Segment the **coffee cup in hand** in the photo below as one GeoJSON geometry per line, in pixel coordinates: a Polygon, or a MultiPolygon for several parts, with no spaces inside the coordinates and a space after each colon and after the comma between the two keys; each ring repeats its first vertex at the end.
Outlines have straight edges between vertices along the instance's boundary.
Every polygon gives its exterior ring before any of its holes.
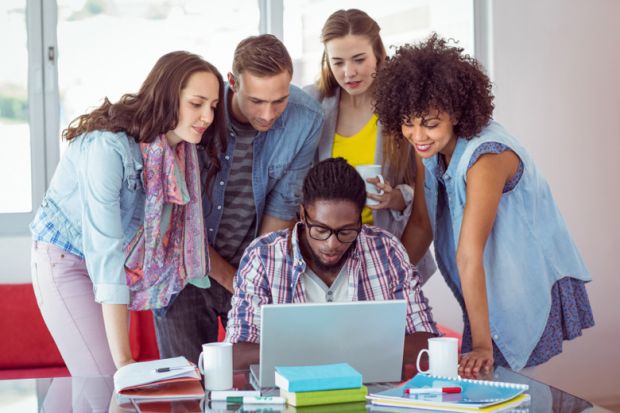
{"type": "MultiPolygon", "coordinates": [[[[379,183],[384,184],[384,179],[381,173],[382,169],[381,165],[359,165],[355,167],[355,168],[361,176],[365,182],[366,188],[367,193],[378,195],[383,195],[384,191],[379,189],[376,185],[367,181],[367,179],[371,178],[375,178],[379,180],[379,183]]],[[[367,197],[366,205],[371,206],[379,205],[379,201],[372,199],[367,197]]]]}

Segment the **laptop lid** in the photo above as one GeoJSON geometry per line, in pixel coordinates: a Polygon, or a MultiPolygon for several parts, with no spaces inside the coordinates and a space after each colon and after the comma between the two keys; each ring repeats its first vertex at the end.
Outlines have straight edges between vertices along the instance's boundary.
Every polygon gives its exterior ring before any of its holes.
{"type": "Polygon", "coordinates": [[[292,304],[268,304],[261,307],[260,361],[258,383],[261,388],[276,386],[274,376],[275,366],[325,364],[347,362],[362,374],[364,383],[399,381],[401,376],[406,318],[406,300],[390,300],[388,301],[370,301],[292,304]]]}

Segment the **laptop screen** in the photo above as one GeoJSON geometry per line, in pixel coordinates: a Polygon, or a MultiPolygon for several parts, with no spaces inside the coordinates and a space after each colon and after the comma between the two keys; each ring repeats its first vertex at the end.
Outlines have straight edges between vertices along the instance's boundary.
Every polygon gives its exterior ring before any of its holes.
{"type": "Polygon", "coordinates": [[[362,374],[364,383],[398,381],[401,377],[402,361],[404,346],[406,307],[406,300],[390,300],[388,301],[370,301],[294,304],[270,304],[261,306],[260,367],[258,381],[261,388],[275,386],[274,376],[275,366],[296,366],[347,362],[362,374]]]}

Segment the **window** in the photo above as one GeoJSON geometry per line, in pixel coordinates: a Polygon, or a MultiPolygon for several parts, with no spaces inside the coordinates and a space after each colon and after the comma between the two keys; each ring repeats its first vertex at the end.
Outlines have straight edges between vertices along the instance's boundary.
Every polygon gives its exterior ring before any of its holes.
{"type": "Polygon", "coordinates": [[[136,91],[158,58],[168,52],[176,50],[187,50],[200,55],[215,65],[225,77],[230,68],[234,46],[242,39],[250,35],[258,34],[259,12],[256,0],[234,0],[223,2],[190,0],[178,1],[158,0],[90,1],[58,0],[58,31],[60,110],[61,116],[60,127],[64,128],[75,118],[102,103],[102,99],[106,96],[112,101],[118,100],[122,94],[136,91]]]}
{"type": "Polygon", "coordinates": [[[31,163],[30,153],[31,149],[29,116],[28,79],[28,56],[26,22],[25,16],[26,10],[26,0],[0,2],[0,25],[3,29],[4,34],[0,38],[0,53],[4,56],[11,56],[10,64],[0,64],[0,140],[1,144],[0,159],[0,213],[19,213],[30,212],[32,208],[31,163]]]}
{"type": "Polygon", "coordinates": [[[445,37],[457,39],[467,53],[473,54],[474,33],[473,22],[474,7],[473,0],[390,0],[387,8],[385,2],[373,0],[343,0],[336,2],[325,0],[299,0],[294,2],[284,2],[284,38],[293,59],[295,68],[294,83],[304,86],[313,82],[318,78],[323,47],[320,41],[320,35],[322,27],[329,15],[339,9],[357,8],[364,11],[377,21],[381,29],[381,36],[389,56],[392,52],[389,46],[415,42],[424,38],[434,31],[445,37]]]}
{"type": "Polygon", "coordinates": [[[0,186],[0,229],[2,234],[23,234],[27,232],[27,224],[32,217],[33,203],[38,201],[42,196],[45,188],[45,171],[46,163],[44,146],[45,90],[44,68],[47,63],[43,59],[42,34],[45,30],[45,26],[41,24],[42,3],[34,0],[12,0],[0,2],[0,25],[3,29],[3,34],[0,38],[0,52],[4,58],[0,70],[0,186]]]}
{"type": "Polygon", "coordinates": [[[60,139],[61,131],[76,117],[100,105],[105,97],[115,102],[122,94],[135,92],[155,62],[161,55],[174,50],[186,50],[199,54],[216,66],[224,77],[230,69],[234,47],[242,38],[258,33],[261,16],[258,2],[254,0],[207,1],[195,0],[59,0],[52,2],[45,0],[2,0],[0,4],[0,25],[4,34],[0,38],[0,54],[9,57],[10,64],[0,64],[0,189],[0,235],[26,235],[36,207],[41,200],[65,146],[60,139]]]}
{"type": "Polygon", "coordinates": [[[215,65],[225,77],[230,68],[234,47],[243,37],[268,31],[282,36],[295,64],[293,83],[302,86],[315,81],[318,75],[321,55],[320,30],[328,15],[340,8],[361,8],[379,22],[386,47],[419,40],[433,31],[459,40],[462,47],[471,54],[473,47],[473,13],[478,0],[390,0],[389,7],[375,0],[342,0],[335,2],[324,0],[235,0],[219,1],[185,0],[4,0],[0,2],[0,26],[3,30],[0,42],[3,63],[0,67],[0,229],[0,235],[27,235],[27,228],[52,176],[63,148],[59,133],[76,117],[100,105],[104,96],[115,102],[123,93],[135,92],[158,57],[167,52],[181,49],[200,54],[215,65]]]}

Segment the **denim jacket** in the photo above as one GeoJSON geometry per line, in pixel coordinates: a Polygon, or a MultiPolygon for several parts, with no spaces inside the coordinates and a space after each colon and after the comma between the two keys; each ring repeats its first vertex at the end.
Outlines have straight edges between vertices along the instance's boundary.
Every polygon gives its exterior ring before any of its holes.
{"type": "Polygon", "coordinates": [[[129,290],[126,284],[124,265],[125,259],[124,248],[133,237],[144,218],[144,191],[141,173],[144,165],[138,144],[123,132],[93,131],[79,136],[71,141],[55,172],[45,196],[30,228],[34,239],[63,247],[68,243],[84,257],[87,269],[94,286],[95,300],[100,303],[129,304],[129,290]]]}
{"type": "MultiPolygon", "coordinates": [[[[382,126],[378,123],[374,160],[376,164],[384,164],[383,174],[393,187],[400,189],[404,199],[406,207],[402,212],[389,209],[372,210],[373,224],[387,230],[400,239],[409,220],[412,210],[414,192],[412,186],[396,181],[387,174],[387,164],[383,158],[383,141],[382,126]]],[[[314,84],[304,87],[304,91],[319,100],[325,115],[325,119],[317,151],[317,161],[323,160],[332,157],[333,146],[336,128],[341,90],[338,86],[335,96],[321,98],[318,89],[314,84]]],[[[431,254],[428,250],[416,265],[420,274],[421,284],[425,283],[436,271],[437,267],[431,254]]],[[[412,153],[411,164],[416,165],[412,153]]],[[[406,150],[411,150],[408,144],[406,150]]]]}
{"type": "MultiPolygon", "coordinates": [[[[435,255],[442,273],[457,294],[463,295],[454,253],[457,248],[466,200],[467,174],[470,160],[476,149],[485,142],[496,142],[506,145],[520,157],[524,167],[523,174],[514,188],[503,194],[497,209],[495,221],[485,247],[483,262],[485,272],[491,334],[494,341],[511,367],[516,370],[523,368],[542,334],[550,311],[552,286],[558,279],[568,276],[585,281],[590,281],[591,277],[569,233],[551,194],[550,188],[523,147],[498,124],[492,121],[473,139],[458,138],[451,161],[442,177],[445,184],[453,238],[442,237],[453,245],[445,245],[435,239],[435,255]]],[[[437,155],[423,161],[425,166],[425,193],[429,216],[434,234],[440,224],[436,220],[438,193],[439,188],[437,155]]]]}
{"type": "MultiPolygon", "coordinates": [[[[317,102],[297,87],[290,85],[288,103],[285,110],[268,131],[258,133],[253,142],[253,155],[252,178],[254,200],[256,208],[256,235],[260,228],[262,216],[266,214],[282,220],[294,220],[300,201],[302,183],[313,161],[323,121],[323,114],[317,102]]],[[[203,196],[203,212],[205,216],[205,223],[209,244],[213,246],[218,232],[223,210],[225,190],[229,177],[235,144],[235,136],[232,130],[229,113],[226,109],[227,128],[228,134],[227,147],[220,156],[221,169],[214,178],[208,196],[203,196]]],[[[229,109],[229,85],[226,85],[224,107],[229,109]]],[[[204,151],[200,151],[201,162],[206,162],[204,151]]]]}

